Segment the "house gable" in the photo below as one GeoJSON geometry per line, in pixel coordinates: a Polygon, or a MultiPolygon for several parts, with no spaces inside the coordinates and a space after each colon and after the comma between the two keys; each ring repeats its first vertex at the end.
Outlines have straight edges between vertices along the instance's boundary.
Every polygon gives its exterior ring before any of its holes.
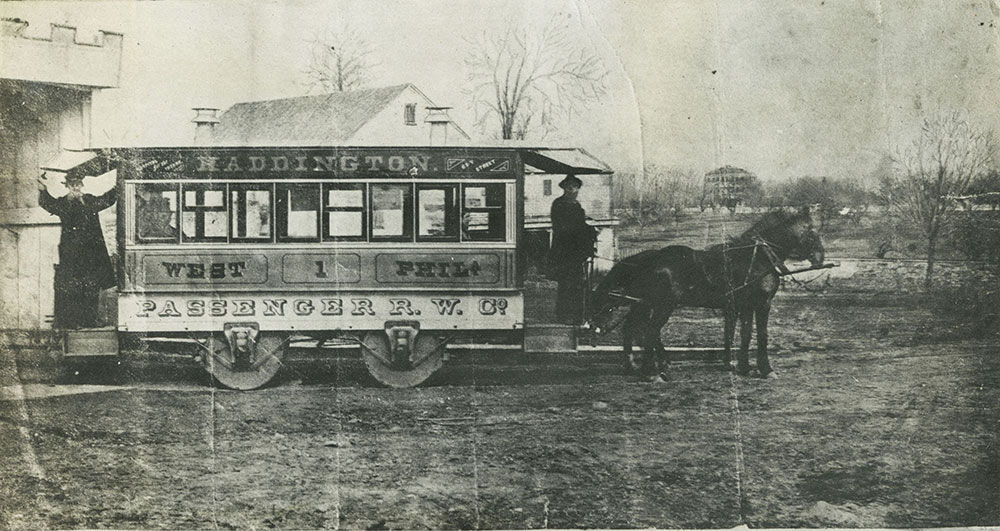
{"type": "MultiPolygon", "coordinates": [[[[426,108],[435,105],[411,83],[389,87],[272,100],[237,103],[223,113],[213,135],[215,145],[421,145],[429,143],[430,125],[423,122],[427,114],[426,108]],[[404,123],[404,109],[407,104],[415,105],[412,125],[404,123]]],[[[460,133],[453,136],[467,140],[468,136],[452,123],[449,128],[460,133]]]]}
{"type": "MultiPolygon", "coordinates": [[[[370,120],[361,126],[351,138],[351,142],[358,145],[425,145],[430,143],[431,124],[424,121],[428,114],[428,107],[435,107],[434,102],[412,85],[408,86],[370,120]],[[415,106],[412,123],[408,123],[406,108],[409,104],[415,106]]],[[[447,144],[466,144],[470,142],[470,138],[460,127],[453,123],[448,123],[447,144]]]]}

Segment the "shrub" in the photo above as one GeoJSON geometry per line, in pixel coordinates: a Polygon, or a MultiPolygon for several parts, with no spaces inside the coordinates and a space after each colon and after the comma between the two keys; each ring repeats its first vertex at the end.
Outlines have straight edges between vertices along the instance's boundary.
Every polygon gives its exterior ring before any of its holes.
{"type": "Polygon", "coordinates": [[[949,242],[961,255],[970,260],[985,261],[995,264],[1000,264],[1000,212],[967,211],[958,215],[948,232],[949,242]]]}
{"type": "Polygon", "coordinates": [[[899,256],[908,257],[918,256],[922,249],[922,236],[917,228],[897,217],[884,213],[879,219],[873,221],[873,227],[868,233],[868,239],[872,254],[876,258],[886,258],[889,253],[899,256]]]}
{"type": "Polygon", "coordinates": [[[928,306],[942,324],[950,324],[951,335],[960,337],[979,338],[1000,333],[1000,292],[995,283],[968,282],[962,285],[936,288],[927,294],[928,306]]]}

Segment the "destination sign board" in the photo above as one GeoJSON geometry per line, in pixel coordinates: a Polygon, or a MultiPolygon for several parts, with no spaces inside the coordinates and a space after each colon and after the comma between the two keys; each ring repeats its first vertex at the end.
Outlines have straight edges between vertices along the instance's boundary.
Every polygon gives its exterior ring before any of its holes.
{"type": "Polygon", "coordinates": [[[280,148],[258,149],[215,148],[182,150],[152,150],[140,149],[125,151],[122,157],[126,178],[140,179],[159,178],[217,178],[221,179],[296,178],[349,178],[385,176],[418,178],[453,177],[460,174],[480,178],[512,178],[515,174],[514,154],[509,152],[479,153],[447,152],[401,148],[280,148]]]}
{"type": "Polygon", "coordinates": [[[187,253],[183,254],[159,254],[142,256],[142,273],[140,279],[142,285],[158,285],[237,284],[260,284],[266,282],[268,271],[267,257],[259,254],[243,254],[215,253],[204,255],[187,253]]]}
{"type": "Polygon", "coordinates": [[[305,252],[293,250],[262,250],[254,252],[199,251],[186,253],[158,250],[129,253],[128,263],[138,263],[137,271],[128,270],[125,292],[132,288],[176,292],[187,290],[202,291],[228,290],[255,291],[271,289],[290,289],[311,290],[347,287],[354,289],[384,287],[390,289],[409,285],[447,287],[456,286],[501,287],[508,278],[506,254],[491,252],[426,253],[407,251],[388,252],[328,249],[324,252],[305,252]]]}
{"type": "Polygon", "coordinates": [[[337,284],[344,283],[351,284],[359,282],[361,278],[360,255],[352,253],[311,253],[309,254],[287,254],[282,257],[282,280],[287,283],[330,283],[337,284]]]}
{"type": "Polygon", "coordinates": [[[419,284],[496,284],[502,279],[500,255],[484,253],[447,255],[442,254],[384,253],[376,256],[376,280],[380,283],[419,284]]]}

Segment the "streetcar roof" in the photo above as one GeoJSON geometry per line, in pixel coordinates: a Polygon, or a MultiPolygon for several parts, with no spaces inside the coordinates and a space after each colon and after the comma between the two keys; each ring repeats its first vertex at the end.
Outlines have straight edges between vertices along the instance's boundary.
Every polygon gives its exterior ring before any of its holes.
{"type": "Polygon", "coordinates": [[[42,167],[59,171],[67,171],[75,167],[86,165],[98,167],[101,159],[109,159],[116,155],[126,157],[151,153],[173,152],[178,153],[199,153],[210,154],[214,152],[226,153],[251,151],[268,153],[323,149],[347,152],[358,150],[370,150],[387,151],[398,150],[410,153],[429,152],[450,152],[455,154],[485,152],[519,152],[524,163],[545,173],[556,174],[610,174],[614,172],[608,165],[582,148],[535,146],[508,143],[490,144],[443,146],[242,146],[189,146],[118,147],[78,151],[65,151],[59,156],[61,169],[42,167]]]}

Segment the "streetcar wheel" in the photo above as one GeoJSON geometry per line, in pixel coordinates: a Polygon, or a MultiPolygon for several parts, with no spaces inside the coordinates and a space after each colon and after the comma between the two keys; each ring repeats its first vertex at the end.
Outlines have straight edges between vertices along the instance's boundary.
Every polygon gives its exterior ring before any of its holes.
{"type": "Polygon", "coordinates": [[[428,334],[417,334],[409,358],[413,362],[399,363],[392,363],[393,355],[388,337],[384,331],[374,331],[366,334],[361,345],[361,352],[369,373],[380,383],[389,387],[398,388],[413,387],[423,382],[443,365],[443,353],[446,347],[446,342],[428,334]]]}
{"type": "Polygon", "coordinates": [[[203,359],[206,370],[222,385],[228,388],[238,390],[252,390],[264,386],[276,375],[282,364],[288,341],[286,337],[272,333],[261,332],[258,337],[255,350],[248,360],[237,360],[224,336],[219,334],[212,335],[206,344],[203,359]]]}

